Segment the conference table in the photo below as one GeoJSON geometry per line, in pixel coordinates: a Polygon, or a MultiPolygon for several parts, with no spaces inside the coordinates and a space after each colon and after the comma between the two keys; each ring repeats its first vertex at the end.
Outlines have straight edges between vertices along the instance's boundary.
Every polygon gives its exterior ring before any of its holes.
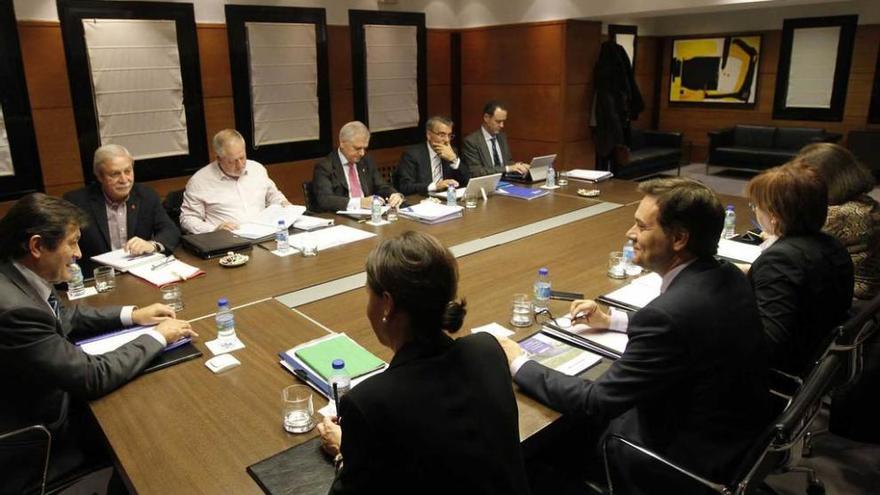
{"type": "MultiPolygon", "coordinates": [[[[282,429],[281,389],[299,381],[279,365],[279,353],[330,332],[343,332],[385,361],[391,360],[392,352],[379,344],[365,316],[367,296],[363,271],[366,255],[381,239],[413,229],[436,235],[459,260],[459,297],[466,298],[468,311],[463,328],[454,336],[467,335],[472,328],[495,322],[517,331],[511,338],[519,340],[541,329],[539,324],[517,329],[508,324],[513,293],[530,293],[539,267],[548,267],[554,288],[596,297],[627,282],[606,277],[607,253],[621,248],[641,196],[633,182],[613,180],[597,184],[572,182],[547,196],[530,201],[494,196],[455,220],[430,226],[405,219],[377,228],[336,216],[336,223],[376,232],[375,237],[323,251],[315,257],[278,257],[255,245],[249,263],[239,268],[221,268],[215,260],[200,260],[179,249],[175,256],[202,269],[207,274],[181,284],[186,307],[178,316],[190,320],[200,336],[194,343],[205,355],[141,377],[105,397],[92,402],[90,407],[109,440],[129,489],[137,493],[258,493],[262,492],[246,471],[246,467],[317,436],[317,431],[296,435],[282,429]],[[243,364],[216,376],[203,363],[211,354],[203,342],[216,338],[213,314],[217,297],[228,297],[234,306],[237,334],[246,347],[233,353],[243,364]],[[582,198],[576,194],[578,188],[601,189],[597,198],[582,198]]],[[[147,304],[158,301],[158,289],[131,275],[120,275],[116,290],[88,298],[88,304],[147,304]]],[[[558,419],[559,414],[517,391],[520,437],[525,442],[558,419]]],[[[611,362],[604,359],[582,376],[597,379],[611,362]]],[[[555,317],[567,313],[568,302],[550,301],[550,311],[555,317]]],[[[723,198],[745,213],[745,199],[723,198]]],[[[739,215],[738,230],[748,228],[748,214],[739,215]]],[[[316,410],[328,404],[319,394],[314,394],[316,410]]]]}

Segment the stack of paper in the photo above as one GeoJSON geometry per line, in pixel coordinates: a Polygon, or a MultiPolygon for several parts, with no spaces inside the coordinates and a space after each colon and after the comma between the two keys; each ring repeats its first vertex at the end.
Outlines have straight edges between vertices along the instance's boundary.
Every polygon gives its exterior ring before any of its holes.
{"type": "Polygon", "coordinates": [[[279,221],[283,221],[286,229],[295,223],[306,210],[304,206],[291,205],[283,206],[277,205],[271,205],[252,218],[240,224],[238,228],[233,231],[236,235],[249,239],[258,239],[273,235],[277,229],[279,221]]]}
{"type": "Polygon", "coordinates": [[[328,381],[332,368],[332,361],[336,359],[344,359],[346,366],[346,370],[352,378],[351,387],[355,386],[365,379],[383,371],[387,368],[387,364],[355,342],[344,333],[328,335],[294,347],[284,352],[280,353],[282,365],[323,395],[328,398],[333,397],[328,381]]]}
{"type": "Polygon", "coordinates": [[[629,310],[638,310],[645,306],[660,294],[660,290],[662,283],[662,279],[657,273],[652,273],[636,278],[631,282],[624,286],[596,299],[606,304],[629,310]]]}
{"type": "Polygon", "coordinates": [[[290,246],[300,251],[306,240],[316,245],[319,251],[349,243],[358,241],[375,236],[376,234],[343,225],[339,225],[310,232],[304,232],[290,236],[289,241],[290,246]]]}
{"type": "Polygon", "coordinates": [[[334,220],[325,218],[302,215],[293,224],[293,228],[301,230],[310,231],[325,227],[331,226],[334,224],[334,220]]]}
{"type": "Polygon", "coordinates": [[[590,182],[600,182],[612,178],[613,174],[609,171],[582,169],[573,169],[566,172],[566,176],[570,179],[580,180],[590,182]]]}
{"type": "MultiPolygon", "coordinates": [[[[356,218],[360,218],[371,217],[372,213],[370,208],[356,208],[358,209],[344,210],[340,210],[336,212],[337,214],[344,215],[356,218]]],[[[386,213],[390,207],[387,205],[383,205],[381,209],[382,216],[386,213]]]]}
{"type": "Polygon", "coordinates": [[[204,274],[204,272],[198,268],[175,259],[166,262],[161,262],[154,264],[147,264],[138,266],[131,269],[129,273],[143,279],[152,284],[158,287],[187,280],[204,274]]]}
{"type": "Polygon", "coordinates": [[[125,272],[141,264],[154,263],[162,260],[166,257],[160,253],[150,253],[143,255],[133,256],[121,249],[117,249],[109,252],[94,256],[90,259],[104,265],[110,266],[119,271],[125,272]]]}
{"type": "Polygon", "coordinates": [[[555,319],[556,324],[561,328],[580,336],[589,341],[611,351],[617,355],[622,355],[628,342],[628,336],[625,332],[621,332],[605,329],[597,329],[583,323],[572,324],[570,317],[560,317],[555,319]]]}
{"type": "Polygon", "coordinates": [[[498,188],[495,192],[499,194],[520,199],[531,200],[548,195],[551,191],[544,189],[534,189],[526,187],[510,185],[498,188]]]}
{"type": "Polygon", "coordinates": [[[578,375],[601,360],[601,356],[575,346],[551,336],[546,333],[540,332],[519,342],[519,346],[528,354],[531,359],[543,365],[565,374],[572,376],[578,375]]]}
{"type": "Polygon", "coordinates": [[[428,224],[435,224],[462,217],[463,206],[451,206],[431,201],[425,201],[420,203],[400,210],[399,212],[400,216],[428,224]]]}
{"type": "Polygon", "coordinates": [[[731,260],[735,262],[753,263],[762,252],[760,246],[734,241],[727,239],[720,239],[718,245],[717,256],[731,260]]]}

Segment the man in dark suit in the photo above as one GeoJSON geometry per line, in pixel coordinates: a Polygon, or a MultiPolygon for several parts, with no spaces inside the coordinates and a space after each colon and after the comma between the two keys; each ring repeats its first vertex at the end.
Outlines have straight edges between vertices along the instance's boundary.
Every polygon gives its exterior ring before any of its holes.
{"type": "Polygon", "coordinates": [[[528,172],[529,166],[523,163],[513,161],[509,147],[506,135],[503,131],[508,112],[505,106],[500,102],[492,100],[485,104],[483,111],[481,128],[467,136],[464,140],[462,148],[462,159],[470,177],[476,177],[499,173],[515,173],[524,175],[528,172]]]}
{"type": "Polygon", "coordinates": [[[90,257],[121,248],[134,255],[156,252],[172,252],[179,243],[180,231],[166,213],[156,192],[147,186],[135,184],[133,168],[134,160],[126,148],[112,143],[98,148],[94,154],[93,169],[97,182],[88,186],[65,194],[64,198],[78,206],[90,216],[89,225],[83,228],[80,243],[84,259],[82,268],[85,276],[90,276],[96,264],[90,261],[90,257]]]}
{"type": "Polygon", "coordinates": [[[456,187],[467,184],[467,168],[461,166],[461,161],[456,151],[449,142],[455,137],[452,133],[453,123],[449,118],[438,116],[429,118],[426,124],[426,143],[417,144],[406,149],[402,156],[395,172],[397,188],[405,195],[414,194],[426,195],[430,192],[446,190],[450,185],[456,187]]]}
{"type": "MultiPolygon", "coordinates": [[[[756,303],[747,279],[735,265],[714,259],[724,215],[720,202],[706,186],[688,179],[658,179],[641,184],[639,190],[645,194],[635,214],[635,223],[626,234],[634,243],[636,263],[663,276],[660,296],[634,314],[605,314],[592,300],[572,302],[571,314],[587,320],[592,327],[621,328],[627,332],[630,339],[623,355],[594,383],[560,373],[529,360],[512,340],[503,341],[516,384],[525,392],[557,410],[588,424],[607,426],[606,434],[617,434],[646,447],[707,478],[725,480],[736,468],[741,456],[769,421],[766,349],[756,303]]],[[[613,463],[626,474],[627,493],[655,493],[659,485],[668,493],[699,493],[699,487],[674,476],[630,450],[611,443],[613,463]]]]}
{"type": "Polygon", "coordinates": [[[374,194],[383,204],[387,203],[394,208],[403,202],[403,196],[384,180],[366,152],[369,145],[370,131],[364,124],[358,121],[353,121],[344,125],[339,132],[339,147],[317,163],[314,168],[312,185],[317,206],[320,211],[335,211],[370,207],[374,194]]]}
{"type": "MultiPolygon", "coordinates": [[[[20,199],[0,222],[0,388],[4,395],[4,405],[0,410],[0,433],[40,423],[52,432],[49,480],[60,478],[84,465],[109,461],[106,452],[101,452],[102,437],[87,409],[85,401],[103,396],[137,376],[166,345],[183,337],[195,335],[187,322],[175,319],[175,312],[166,305],[156,304],[139,309],[133,306],[94,309],[84,305],[68,306],[61,304],[51,284],[70,280],[69,264],[81,255],[77,244],[86,216],[78,207],[62,199],[36,193],[20,199]],[[90,336],[132,325],[158,324],[155,328],[113,351],[94,356],[88,355],[72,342],[90,336]]],[[[0,448],[0,470],[3,474],[3,491],[18,492],[35,481],[26,453],[41,449],[39,442],[25,440],[14,446],[0,448]]]]}

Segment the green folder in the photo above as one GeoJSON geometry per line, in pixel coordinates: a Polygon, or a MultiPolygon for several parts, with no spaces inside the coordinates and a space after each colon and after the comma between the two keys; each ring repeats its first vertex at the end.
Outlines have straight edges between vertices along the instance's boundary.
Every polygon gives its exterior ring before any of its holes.
{"type": "Polygon", "coordinates": [[[336,359],[343,359],[345,363],[345,368],[349,376],[353,379],[369,373],[382,367],[385,363],[377,357],[359,345],[345,334],[340,334],[333,337],[302,348],[295,351],[295,356],[306,364],[322,377],[326,381],[332,373],[332,362],[336,359]]]}

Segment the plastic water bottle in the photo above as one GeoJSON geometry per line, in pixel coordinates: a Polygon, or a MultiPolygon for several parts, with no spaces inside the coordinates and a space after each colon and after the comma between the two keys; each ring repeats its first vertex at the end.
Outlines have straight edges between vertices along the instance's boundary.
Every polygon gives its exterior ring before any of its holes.
{"type": "Polygon", "coordinates": [[[289,235],[288,230],[283,219],[278,220],[276,235],[275,233],[276,250],[281,253],[286,253],[289,249],[289,235]]]}
{"type": "Polygon", "coordinates": [[[551,162],[547,169],[546,174],[545,187],[555,187],[556,183],[556,173],[553,162],[551,162]]]}
{"type": "Polygon", "coordinates": [[[218,339],[223,347],[228,347],[232,345],[236,337],[236,332],[235,328],[234,315],[229,306],[228,299],[224,297],[219,299],[217,304],[218,308],[215,318],[218,339]]]}
{"type": "Polygon", "coordinates": [[[350,390],[351,384],[350,375],[346,369],[344,360],[340,359],[336,359],[332,361],[332,371],[328,381],[330,388],[331,394],[336,403],[337,413],[339,409],[339,399],[350,390]]]}
{"type": "Polygon", "coordinates": [[[736,215],[734,205],[727,205],[725,212],[724,223],[722,234],[722,238],[727,239],[732,238],[736,236],[736,215]]]}
{"type": "Polygon", "coordinates": [[[69,266],[71,276],[68,282],[68,297],[77,297],[83,294],[85,290],[82,271],[78,264],[74,260],[69,266]]]}
{"type": "Polygon", "coordinates": [[[447,189],[447,205],[450,206],[456,206],[456,190],[454,186],[453,185],[449,185],[447,189]]]}
{"type": "Polygon", "coordinates": [[[545,267],[541,267],[538,272],[538,277],[534,284],[534,306],[536,310],[540,310],[547,309],[549,298],[550,300],[551,284],[549,277],[549,270],[545,267]]]}
{"type": "Polygon", "coordinates": [[[624,261],[624,266],[625,270],[633,265],[633,260],[635,255],[634,250],[634,242],[629,238],[622,248],[623,259],[624,261]]]}
{"type": "Polygon", "coordinates": [[[381,209],[382,205],[380,200],[378,196],[373,196],[371,204],[371,222],[376,224],[381,222],[381,217],[382,213],[381,209]]]}

